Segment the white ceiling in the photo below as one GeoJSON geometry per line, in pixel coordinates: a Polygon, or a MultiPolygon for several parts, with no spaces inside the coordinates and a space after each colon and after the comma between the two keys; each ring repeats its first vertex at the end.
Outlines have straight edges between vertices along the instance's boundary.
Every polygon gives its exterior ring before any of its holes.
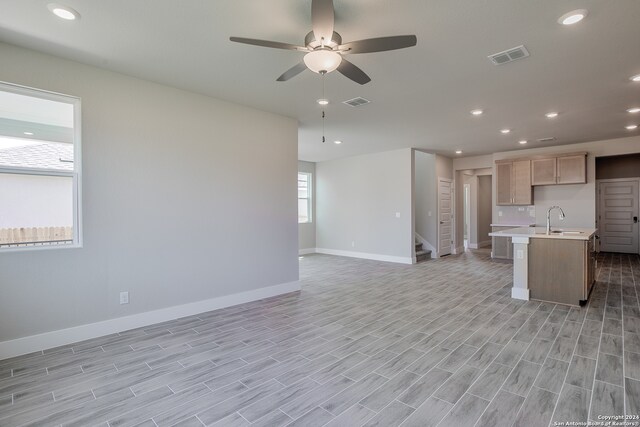
{"type": "Polygon", "coordinates": [[[48,11],[45,0],[0,0],[0,41],[10,43],[299,119],[299,159],[314,161],[406,147],[422,148],[451,156],[457,148],[470,155],[517,149],[519,138],[531,140],[526,148],[543,146],[534,139],[553,136],[558,139],[549,145],[631,136],[640,132],[625,130],[626,125],[640,122],[640,115],[631,116],[625,109],[640,105],[640,83],[629,82],[629,76],[640,73],[640,0],[335,0],[337,30],[346,41],[390,35],[417,34],[418,46],[398,51],[349,56],[350,60],[370,75],[372,82],[362,87],[335,72],[326,76],[326,95],[332,102],[326,110],[326,143],[322,144],[321,108],[314,102],[321,94],[321,77],[308,71],[285,83],[276,82],[276,77],[302,59],[302,53],[249,46],[229,42],[229,35],[301,44],[310,27],[310,0],[63,0],[83,16],[76,22],[61,21],[48,11]],[[524,43],[532,56],[503,66],[493,66],[486,56],[524,43]],[[568,27],[557,24],[557,19],[567,11],[588,8],[589,16],[581,23],[568,27]],[[340,102],[360,95],[373,103],[356,109],[340,102]],[[552,121],[543,117],[547,111],[560,111],[560,116],[552,121]],[[468,113],[476,107],[486,112],[478,118],[468,113]],[[506,126],[515,130],[506,137],[498,131],[506,126]],[[331,142],[337,138],[345,142],[339,146],[331,142]]]}

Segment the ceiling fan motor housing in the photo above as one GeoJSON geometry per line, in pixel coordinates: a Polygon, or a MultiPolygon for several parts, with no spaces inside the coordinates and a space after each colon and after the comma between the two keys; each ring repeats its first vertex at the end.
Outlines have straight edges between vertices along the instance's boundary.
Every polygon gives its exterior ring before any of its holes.
{"type": "MultiPolygon", "coordinates": [[[[316,40],[313,30],[306,35],[304,43],[305,43],[305,46],[312,50],[322,47],[321,42],[316,40]]],[[[329,47],[333,50],[338,48],[338,46],[342,44],[342,38],[339,33],[334,31],[332,35],[332,40],[328,41],[330,42],[325,41],[325,47],[329,47]]]]}

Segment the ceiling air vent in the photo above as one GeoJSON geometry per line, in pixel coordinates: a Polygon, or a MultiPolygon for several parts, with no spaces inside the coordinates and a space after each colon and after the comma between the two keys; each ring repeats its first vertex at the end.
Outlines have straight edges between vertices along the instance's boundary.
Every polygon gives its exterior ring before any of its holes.
{"type": "Polygon", "coordinates": [[[495,65],[499,65],[511,62],[520,59],[524,58],[529,56],[529,53],[525,47],[522,45],[517,47],[488,56],[488,57],[495,65]]]}
{"type": "Polygon", "coordinates": [[[549,142],[554,141],[557,139],[554,137],[548,137],[544,138],[541,138],[536,141],[540,142],[549,142]]]}
{"type": "Polygon", "coordinates": [[[361,97],[357,97],[346,101],[343,101],[343,103],[353,107],[357,107],[370,103],[371,101],[361,97]]]}

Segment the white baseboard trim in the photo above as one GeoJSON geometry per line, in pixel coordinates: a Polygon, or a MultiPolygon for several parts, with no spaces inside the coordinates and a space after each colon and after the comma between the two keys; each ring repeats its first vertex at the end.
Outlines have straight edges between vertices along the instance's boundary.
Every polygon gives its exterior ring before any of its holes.
{"type": "Polygon", "coordinates": [[[341,256],[356,258],[373,260],[397,263],[406,264],[413,264],[413,257],[402,257],[386,255],[348,251],[330,249],[322,248],[316,248],[316,252],[322,254],[341,256]]]}
{"type": "Polygon", "coordinates": [[[525,300],[529,301],[530,290],[528,289],[512,287],[512,298],[516,299],[525,300]]]}
{"type": "Polygon", "coordinates": [[[492,241],[491,240],[487,240],[485,241],[479,242],[477,246],[478,246],[478,248],[488,247],[492,245],[492,241]]]}
{"type": "Polygon", "coordinates": [[[120,332],[210,311],[301,290],[299,280],[244,292],[156,310],[79,326],[6,341],[0,343],[0,360],[73,343],[102,336],[120,332]]]}
{"type": "Polygon", "coordinates": [[[309,254],[316,253],[316,248],[308,248],[304,249],[300,249],[299,251],[299,255],[305,255],[309,254]]]}
{"type": "Polygon", "coordinates": [[[471,249],[477,249],[485,247],[491,246],[492,242],[490,241],[482,241],[484,242],[474,243],[469,243],[468,246],[471,249]]]}
{"type": "Polygon", "coordinates": [[[457,246],[459,247],[454,247],[452,251],[453,254],[461,254],[465,252],[465,250],[464,246],[457,246]]]}

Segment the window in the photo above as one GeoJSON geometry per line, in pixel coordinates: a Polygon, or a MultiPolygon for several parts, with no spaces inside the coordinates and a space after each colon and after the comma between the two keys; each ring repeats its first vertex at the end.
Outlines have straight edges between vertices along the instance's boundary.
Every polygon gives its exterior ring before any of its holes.
{"type": "Polygon", "coordinates": [[[313,221],[311,215],[312,211],[311,196],[312,198],[311,189],[311,174],[299,172],[298,175],[298,223],[309,223],[313,221]]]}
{"type": "Polygon", "coordinates": [[[80,219],[80,99],[0,82],[0,251],[63,247],[77,247],[81,246],[80,219]]]}

